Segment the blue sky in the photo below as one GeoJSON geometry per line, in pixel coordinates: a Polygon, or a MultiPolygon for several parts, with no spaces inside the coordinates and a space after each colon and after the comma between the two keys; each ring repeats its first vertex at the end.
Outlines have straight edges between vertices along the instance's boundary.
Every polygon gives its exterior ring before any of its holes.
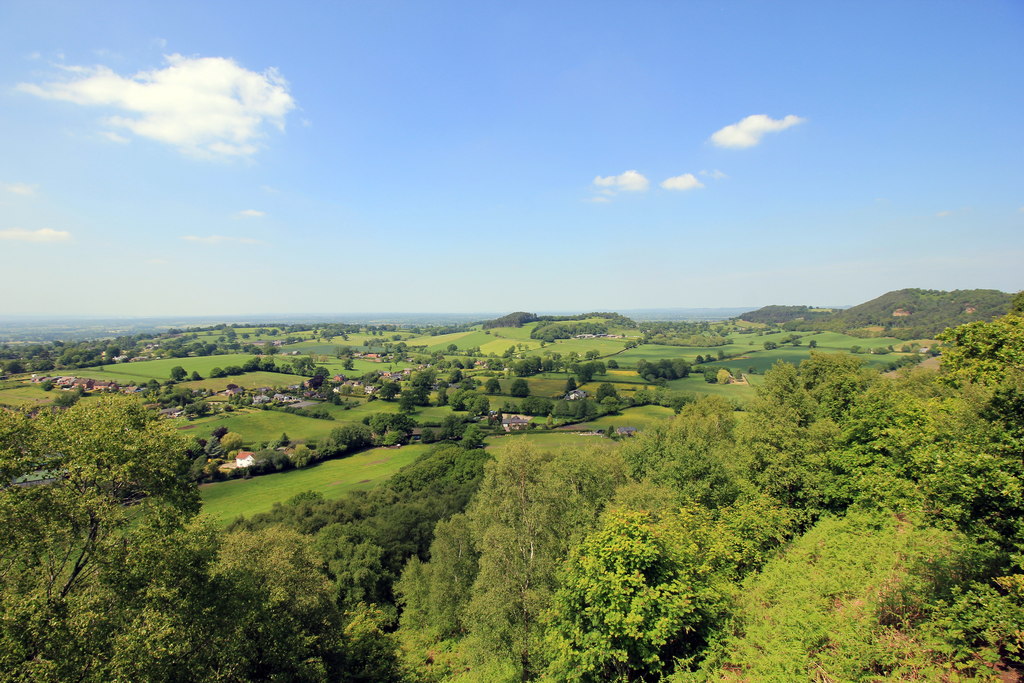
{"type": "Polygon", "coordinates": [[[0,11],[0,314],[154,315],[424,311],[574,310],[858,303],[897,287],[1024,289],[1024,2],[623,2],[97,3],[6,0],[0,11]]]}

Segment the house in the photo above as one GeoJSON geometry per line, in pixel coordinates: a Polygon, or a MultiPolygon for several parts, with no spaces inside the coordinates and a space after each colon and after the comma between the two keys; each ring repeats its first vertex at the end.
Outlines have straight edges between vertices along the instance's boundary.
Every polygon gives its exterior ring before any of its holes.
{"type": "Polygon", "coordinates": [[[569,392],[564,396],[565,400],[579,400],[587,398],[588,394],[584,391],[579,389],[574,390],[569,392]]]}
{"type": "Polygon", "coordinates": [[[521,416],[516,415],[503,418],[502,423],[503,429],[507,432],[524,430],[528,428],[530,420],[521,416]]]}
{"type": "Polygon", "coordinates": [[[271,398],[265,395],[258,395],[253,397],[252,404],[255,405],[259,405],[270,402],[271,398]]]}
{"type": "Polygon", "coordinates": [[[620,436],[627,436],[632,437],[637,433],[637,429],[633,427],[618,427],[616,430],[616,434],[620,436]]]}
{"type": "Polygon", "coordinates": [[[287,403],[292,403],[298,401],[299,399],[289,395],[277,393],[271,398],[276,402],[287,403]]]}
{"type": "Polygon", "coordinates": [[[229,386],[223,393],[224,395],[229,396],[235,396],[240,395],[245,392],[240,387],[236,386],[229,386]]]}
{"type": "Polygon", "coordinates": [[[236,468],[246,468],[251,466],[255,463],[254,454],[253,452],[245,451],[239,451],[236,456],[235,463],[236,468]]]}
{"type": "Polygon", "coordinates": [[[179,407],[173,407],[165,409],[159,411],[161,416],[168,418],[176,418],[181,416],[184,412],[183,408],[179,407]]]}

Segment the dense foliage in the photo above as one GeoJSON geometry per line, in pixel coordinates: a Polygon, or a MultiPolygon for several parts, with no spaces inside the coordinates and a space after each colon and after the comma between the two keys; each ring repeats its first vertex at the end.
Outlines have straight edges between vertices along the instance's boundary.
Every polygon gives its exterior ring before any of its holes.
{"type": "MultiPolygon", "coordinates": [[[[197,520],[189,444],[131,399],[107,399],[35,416],[0,412],[0,675],[12,680],[308,680],[423,681],[985,680],[1021,665],[1024,626],[1024,316],[1015,313],[945,331],[942,371],[909,367],[887,377],[865,367],[856,355],[813,353],[797,366],[780,362],[765,373],[752,401],[741,409],[716,395],[677,401],[659,389],[638,390],[632,401],[671,403],[678,415],[612,448],[540,449],[513,435],[499,450],[439,445],[378,488],[329,500],[309,492],[217,533],[197,520]]],[[[403,413],[381,413],[362,425],[345,425],[317,444],[320,455],[343,455],[381,433],[407,434],[413,424],[403,413]]],[[[596,410],[597,403],[525,396],[519,402],[533,411],[596,410]]],[[[643,368],[652,381],[684,376],[690,366],[651,362],[643,368]]],[[[449,398],[472,407],[487,395],[460,387],[449,398]]],[[[603,382],[595,392],[602,408],[620,400],[613,385],[603,382]]],[[[479,429],[456,420],[441,427],[447,436],[479,429]]]]}

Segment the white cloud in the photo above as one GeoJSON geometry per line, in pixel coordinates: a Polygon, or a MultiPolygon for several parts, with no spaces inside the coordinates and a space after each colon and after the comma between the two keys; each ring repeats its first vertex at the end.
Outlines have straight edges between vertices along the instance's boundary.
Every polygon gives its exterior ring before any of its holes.
{"type": "Polygon", "coordinates": [[[7,184],[0,186],[7,192],[24,196],[30,196],[35,195],[38,190],[39,185],[32,185],[24,183],[13,183],[11,184],[7,184]]]}
{"type": "Polygon", "coordinates": [[[20,228],[9,228],[11,229],[0,230],[0,240],[4,240],[41,243],[63,242],[71,240],[71,232],[54,230],[49,228],[44,228],[33,231],[20,228]]]}
{"type": "Polygon", "coordinates": [[[635,192],[640,191],[647,191],[649,184],[648,179],[635,170],[628,170],[620,175],[603,177],[599,176],[595,177],[593,184],[599,187],[609,188],[612,192],[616,190],[635,192]]]}
{"type": "Polygon", "coordinates": [[[596,203],[607,203],[611,201],[607,196],[599,195],[586,199],[585,201],[596,203]]]}
{"type": "Polygon", "coordinates": [[[251,218],[262,217],[266,215],[264,211],[257,210],[253,209],[246,209],[238,212],[237,216],[241,218],[251,218]]]}
{"type": "Polygon", "coordinates": [[[943,210],[943,211],[936,212],[935,217],[940,218],[951,216],[953,212],[949,210],[943,210]]]}
{"type": "Polygon", "coordinates": [[[803,123],[806,119],[793,115],[787,115],[782,119],[776,120],[762,114],[748,116],[737,123],[726,126],[712,134],[710,139],[716,146],[732,148],[745,148],[757,145],[764,134],[771,132],[777,132],[798,124],[803,123]]]}
{"type": "Polygon", "coordinates": [[[719,180],[724,179],[728,177],[725,173],[717,169],[715,169],[710,171],[704,170],[699,171],[699,175],[711,178],[715,180],[719,180]]]}
{"type": "Polygon", "coordinates": [[[40,84],[24,83],[18,85],[19,90],[41,97],[72,102],[80,105],[110,107],[121,112],[104,120],[108,126],[171,145],[188,154],[204,157],[243,157],[256,153],[260,139],[264,137],[264,123],[283,129],[286,116],[295,106],[286,81],[272,68],[260,73],[245,69],[231,59],[217,57],[191,58],[175,54],[165,57],[168,66],[124,77],[104,66],[87,67],[75,66],[63,67],[70,80],[40,84]]]}
{"type": "Polygon", "coordinates": [[[232,237],[219,235],[201,236],[188,235],[180,237],[183,240],[202,244],[213,245],[226,243],[249,244],[255,245],[264,243],[262,241],[254,239],[241,237],[232,237]]]}
{"type": "Polygon", "coordinates": [[[129,139],[115,132],[111,131],[101,131],[100,134],[105,138],[113,142],[120,144],[126,144],[130,142],[129,139]]]}
{"type": "Polygon", "coordinates": [[[701,188],[705,186],[691,172],[677,176],[668,178],[659,185],[663,188],[670,190],[683,191],[701,188]]]}

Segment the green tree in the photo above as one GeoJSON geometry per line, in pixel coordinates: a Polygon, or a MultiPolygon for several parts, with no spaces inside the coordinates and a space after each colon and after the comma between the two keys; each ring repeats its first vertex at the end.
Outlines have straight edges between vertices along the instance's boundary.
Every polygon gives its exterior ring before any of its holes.
{"type": "Polygon", "coordinates": [[[501,392],[501,387],[498,378],[490,377],[485,384],[485,392],[489,394],[497,394],[501,392]]]}
{"type": "Polygon", "coordinates": [[[242,447],[244,440],[241,434],[234,432],[228,432],[220,438],[220,444],[224,451],[228,452],[240,449],[242,447]]]}
{"type": "Polygon", "coordinates": [[[701,644],[701,634],[717,613],[723,590],[707,575],[709,543],[689,532],[697,525],[668,516],[657,522],[648,512],[616,511],[609,513],[601,527],[573,550],[560,574],[560,585],[547,616],[546,642],[552,661],[549,672],[555,680],[595,682],[618,680],[646,680],[660,672],[673,655],[681,655],[701,644]]]}
{"type": "Polygon", "coordinates": [[[170,371],[170,378],[175,381],[180,381],[184,380],[188,376],[184,368],[180,366],[174,366],[170,371]]]}
{"type": "Polygon", "coordinates": [[[511,396],[521,398],[526,397],[530,395],[530,391],[528,383],[524,379],[518,378],[512,381],[509,392],[511,396]]]}

